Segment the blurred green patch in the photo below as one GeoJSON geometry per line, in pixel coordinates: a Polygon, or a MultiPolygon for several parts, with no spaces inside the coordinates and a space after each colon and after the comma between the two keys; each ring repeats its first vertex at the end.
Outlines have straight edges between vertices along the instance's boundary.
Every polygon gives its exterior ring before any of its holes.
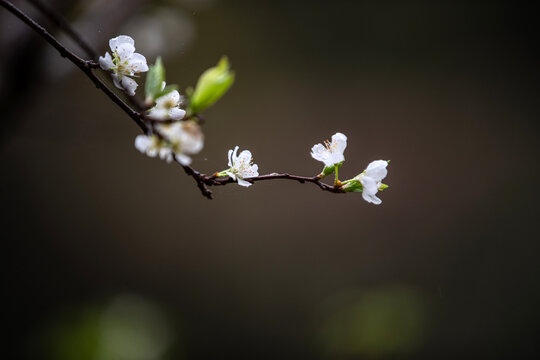
{"type": "Polygon", "coordinates": [[[135,295],[122,295],[114,298],[107,306],[90,308],[84,307],[70,311],[60,316],[42,331],[39,340],[39,357],[62,360],[164,360],[174,340],[172,329],[168,319],[158,306],[143,298],[135,295]]]}
{"type": "Polygon", "coordinates": [[[412,288],[402,287],[395,287],[366,292],[352,291],[340,294],[329,299],[325,304],[323,311],[323,319],[320,331],[320,341],[326,352],[330,357],[364,355],[373,358],[380,358],[409,353],[422,344],[426,326],[426,302],[422,294],[412,288]]]}

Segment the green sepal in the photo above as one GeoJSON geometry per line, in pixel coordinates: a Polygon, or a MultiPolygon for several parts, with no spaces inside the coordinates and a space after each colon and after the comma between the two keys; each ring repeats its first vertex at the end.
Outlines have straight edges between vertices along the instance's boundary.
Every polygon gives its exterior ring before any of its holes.
{"type": "Polygon", "coordinates": [[[145,94],[147,103],[152,103],[164,89],[162,89],[163,83],[165,80],[165,71],[164,67],[162,63],[161,57],[158,57],[155,63],[149,67],[149,70],[146,78],[145,87],[145,94]]]}
{"type": "Polygon", "coordinates": [[[363,191],[363,187],[360,181],[354,178],[343,182],[342,190],[346,192],[361,192],[363,191]]]}
{"type": "Polygon", "coordinates": [[[388,188],[389,186],[383,183],[382,182],[378,189],[380,191],[382,191],[388,188]]]}
{"type": "Polygon", "coordinates": [[[193,114],[198,114],[213,104],[221,98],[234,83],[235,75],[230,69],[230,65],[227,57],[223,56],[215,67],[213,67],[205,71],[199,78],[195,89],[193,93],[190,97],[191,99],[188,113],[193,114]]]}
{"type": "Polygon", "coordinates": [[[331,166],[325,166],[321,173],[318,175],[321,177],[325,177],[333,173],[337,167],[338,169],[343,165],[344,161],[343,161],[339,163],[331,166]]]}

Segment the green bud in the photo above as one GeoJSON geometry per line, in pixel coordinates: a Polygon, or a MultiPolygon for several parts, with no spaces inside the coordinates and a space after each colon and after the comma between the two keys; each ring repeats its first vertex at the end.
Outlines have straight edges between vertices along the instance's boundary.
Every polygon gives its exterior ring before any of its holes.
{"type": "Polygon", "coordinates": [[[145,88],[145,94],[146,98],[145,100],[147,104],[152,104],[154,100],[158,97],[159,93],[163,91],[163,84],[165,80],[165,70],[160,57],[159,56],[156,60],[155,64],[150,66],[148,73],[146,77],[145,88]]]}
{"type": "Polygon", "coordinates": [[[383,183],[381,183],[381,187],[380,185],[378,189],[380,191],[387,189],[389,186],[383,183]]]}
{"type": "Polygon", "coordinates": [[[195,89],[191,97],[190,107],[188,113],[194,114],[198,114],[219,100],[233,84],[235,77],[234,72],[230,71],[230,64],[226,56],[222,57],[217,65],[205,71],[199,78],[195,89]]]}

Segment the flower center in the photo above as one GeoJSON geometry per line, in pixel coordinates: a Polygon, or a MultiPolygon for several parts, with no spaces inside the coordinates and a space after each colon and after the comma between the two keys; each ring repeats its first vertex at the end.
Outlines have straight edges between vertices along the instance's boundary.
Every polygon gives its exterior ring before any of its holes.
{"type": "Polygon", "coordinates": [[[327,151],[333,153],[336,148],[337,145],[336,142],[331,142],[327,140],[325,140],[324,143],[324,145],[327,151]]]}

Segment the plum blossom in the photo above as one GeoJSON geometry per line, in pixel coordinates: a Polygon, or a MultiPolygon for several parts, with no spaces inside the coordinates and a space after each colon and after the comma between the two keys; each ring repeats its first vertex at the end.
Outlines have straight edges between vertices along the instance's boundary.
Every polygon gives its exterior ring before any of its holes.
{"type": "Polygon", "coordinates": [[[173,155],[180,164],[186,166],[191,164],[192,160],[189,155],[196,154],[202,150],[204,143],[204,136],[200,127],[196,122],[189,120],[191,121],[177,122],[170,124],[161,124],[156,127],[159,132],[164,138],[168,144],[172,152],[170,155],[166,156],[166,160],[171,163],[173,155]]]}
{"type": "Polygon", "coordinates": [[[357,180],[361,183],[363,188],[362,192],[362,196],[367,202],[372,203],[377,205],[383,203],[376,195],[378,191],[382,185],[381,181],[385,178],[388,172],[387,169],[388,162],[383,160],[377,160],[370,163],[364,172],[355,178],[357,180]]]}
{"type": "Polygon", "coordinates": [[[159,124],[156,128],[161,136],[161,138],[156,135],[140,135],[135,138],[135,147],[141,152],[150,157],[154,157],[158,156],[169,163],[175,159],[182,165],[186,166],[191,164],[192,160],[190,156],[201,151],[204,144],[204,136],[198,124],[192,121],[187,121],[183,122],[178,122],[171,124],[159,124]]]}
{"type": "Polygon", "coordinates": [[[320,143],[313,146],[311,150],[311,156],[316,160],[323,162],[325,165],[325,167],[332,167],[343,162],[345,159],[343,154],[345,149],[347,145],[347,137],[343,134],[338,132],[332,136],[332,142],[325,141],[324,145],[320,143]]]}
{"type": "Polygon", "coordinates": [[[243,179],[258,176],[258,165],[252,163],[252,153],[248,150],[244,150],[238,156],[237,153],[240,146],[236,146],[234,150],[228,150],[228,165],[230,168],[219,173],[218,176],[222,176],[229,175],[232,179],[237,181],[239,185],[246,187],[250,186],[253,184],[243,179]]]}
{"type": "Polygon", "coordinates": [[[186,111],[178,107],[182,103],[182,98],[177,90],[174,90],[160,97],[155,100],[156,105],[148,111],[147,116],[152,119],[158,121],[173,120],[177,121],[183,119],[186,113],[186,111]]]}
{"type": "Polygon", "coordinates": [[[135,91],[138,85],[131,77],[135,76],[139,73],[148,71],[146,59],[142,54],[135,53],[134,40],[130,37],[125,35],[121,35],[109,40],[109,45],[112,53],[112,57],[107,51],[104,57],[99,58],[100,67],[104,70],[108,70],[112,71],[112,75],[113,81],[116,87],[125,90],[131,96],[135,95],[135,91]]]}
{"type": "Polygon", "coordinates": [[[146,135],[138,135],[135,140],[135,147],[141,152],[145,154],[150,157],[154,157],[159,156],[163,160],[165,160],[170,163],[173,159],[173,153],[172,149],[168,145],[168,144],[162,141],[155,135],[148,136],[146,135]]]}
{"type": "Polygon", "coordinates": [[[155,157],[159,152],[160,148],[159,139],[154,135],[150,136],[144,135],[138,135],[135,140],[135,145],[136,149],[150,157],[155,157]]]}

